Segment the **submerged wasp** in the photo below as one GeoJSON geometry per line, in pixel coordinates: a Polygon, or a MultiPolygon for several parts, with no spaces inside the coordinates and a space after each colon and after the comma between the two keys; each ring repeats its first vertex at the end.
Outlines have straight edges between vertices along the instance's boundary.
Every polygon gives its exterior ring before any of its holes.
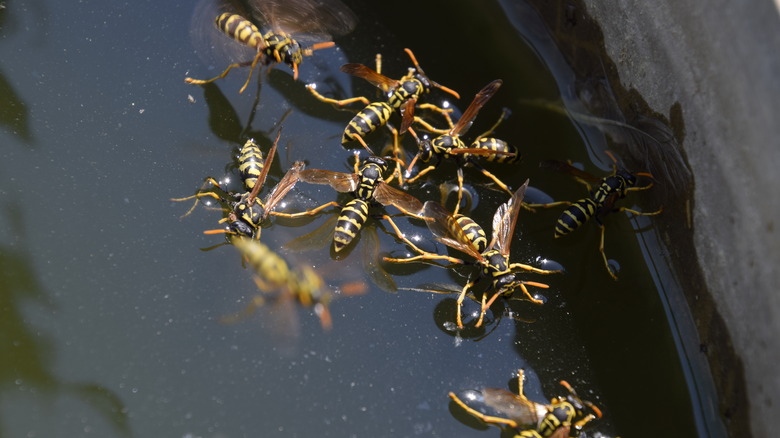
{"type": "MultiPolygon", "coordinates": [[[[254,279],[259,289],[266,293],[278,292],[274,300],[294,300],[306,307],[313,306],[315,311],[319,318],[324,329],[331,329],[332,321],[328,307],[332,297],[331,292],[327,289],[321,276],[309,266],[300,264],[292,266],[282,257],[260,241],[241,236],[233,236],[230,241],[239,251],[243,257],[255,271],[256,275],[254,279]]],[[[266,297],[258,296],[249,305],[241,315],[249,314],[266,301],[266,297]]]]}
{"type": "Polygon", "coordinates": [[[626,196],[629,192],[646,190],[652,187],[652,182],[645,186],[636,186],[638,176],[652,177],[652,174],[641,172],[633,173],[617,165],[617,160],[608,150],[607,153],[613,161],[613,173],[602,179],[579,169],[567,163],[559,161],[547,161],[542,163],[542,167],[548,167],[572,175],[580,182],[585,185],[590,193],[588,197],[572,202],[568,201],[562,201],[543,204],[528,204],[530,208],[537,207],[546,208],[564,205],[568,206],[557,220],[555,227],[555,238],[563,237],[580,227],[590,219],[594,218],[600,228],[600,236],[599,251],[608,272],[613,279],[617,281],[617,277],[610,267],[605,253],[604,246],[605,227],[602,221],[603,217],[610,212],[623,211],[642,216],[650,216],[660,214],[663,208],[653,212],[642,212],[624,207],[615,207],[615,203],[626,196]],[[597,184],[596,189],[591,191],[591,184],[597,184]]]}
{"type": "MultiPolygon", "coordinates": [[[[235,40],[239,44],[252,50],[254,55],[252,60],[232,63],[219,76],[206,80],[185,78],[185,82],[193,84],[206,84],[225,77],[232,68],[249,66],[250,70],[246,81],[239,92],[245,90],[258,63],[265,65],[276,63],[286,63],[293,71],[294,80],[298,78],[298,65],[302,63],[304,56],[311,56],[315,50],[333,47],[333,42],[325,42],[333,36],[343,35],[351,31],[356,24],[357,20],[353,12],[345,5],[338,0],[249,0],[244,7],[236,1],[220,0],[201,0],[196,9],[192,26],[203,26],[204,19],[212,21],[220,33],[235,40]],[[300,41],[321,41],[306,48],[302,48],[300,41]],[[264,34],[261,28],[269,28],[264,34]]],[[[207,48],[211,42],[200,44],[207,48]]]]}
{"type": "Polygon", "coordinates": [[[590,402],[581,400],[571,386],[564,380],[559,383],[569,391],[568,395],[555,397],[547,404],[536,403],[526,398],[523,391],[524,372],[521,368],[518,372],[518,395],[502,389],[492,388],[484,388],[479,394],[470,393],[471,398],[504,415],[508,418],[487,415],[469,406],[451,391],[448,395],[453,401],[467,412],[485,423],[497,425],[501,427],[510,427],[518,431],[515,438],[568,438],[572,436],[577,436],[584,426],[591,421],[602,416],[600,409],[590,402]],[[586,406],[591,412],[586,414],[586,406]]]}
{"type": "MultiPolygon", "coordinates": [[[[432,87],[438,88],[450,94],[459,99],[458,93],[429,79],[420,66],[411,50],[407,48],[406,52],[415,66],[408,69],[408,74],[397,80],[389,78],[374,70],[364,65],[351,63],[341,66],[341,71],[366,80],[383,91],[387,97],[387,101],[370,102],[366,97],[358,97],[341,100],[330,99],[318,93],[312,85],[307,86],[311,93],[321,101],[341,106],[356,102],[360,102],[367,106],[356,114],[345,129],[342,138],[342,145],[355,140],[360,142],[364,148],[368,148],[363,138],[386,124],[393,112],[400,110],[402,117],[402,121],[399,133],[404,133],[409,129],[414,121],[421,123],[428,129],[435,129],[421,119],[415,118],[414,114],[418,99],[423,95],[429,93],[432,87]]],[[[419,107],[441,112],[445,111],[432,104],[425,104],[419,107]]]]}
{"type": "MultiPolygon", "coordinates": [[[[248,192],[237,194],[227,193],[236,201],[225,201],[223,197],[211,191],[198,193],[189,197],[171,199],[175,201],[183,201],[205,197],[210,197],[229,204],[230,212],[219,223],[229,222],[225,229],[208,230],[203,233],[210,234],[226,233],[259,239],[262,224],[270,214],[284,215],[273,211],[276,206],[294,186],[298,180],[298,176],[304,167],[304,162],[296,162],[267,196],[265,201],[260,201],[257,197],[264,184],[276,151],[277,145],[281,134],[280,130],[264,161],[261,151],[257,144],[251,139],[247,141],[241,149],[239,156],[239,173],[248,192]]],[[[214,186],[219,187],[218,183],[211,178],[207,178],[214,186]]]]}
{"type": "MultiPolygon", "coordinates": [[[[474,221],[466,216],[450,214],[444,207],[433,201],[428,201],[423,205],[422,216],[426,218],[426,224],[438,241],[475,259],[481,268],[477,279],[469,281],[462,289],[457,301],[457,326],[463,328],[461,313],[462,304],[467,293],[481,277],[491,278],[493,294],[489,299],[483,294],[481,311],[476,326],[480,327],[486,311],[498,297],[509,295],[519,287],[527,299],[540,305],[544,302],[533,297],[526,288],[525,284],[546,288],[546,284],[521,280],[517,269],[543,274],[559,272],[544,270],[520,263],[510,263],[510,246],[522,201],[528,184],[527,180],[507,202],[499,206],[493,217],[492,241],[488,242],[484,230],[474,221]]],[[[420,249],[405,237],[394,223],[390,221],[398,237],[420,255],[402,259],[394,258],[384,258],[387,262],[403,263],[424,260],[445,260],[451,263],[461,264],[465,261],[453,257],[426,252],[420,249]]]]}
{"type": "MultiPolygon", "coordinates": [[[[337,221],[334,236],[334,250],[338,252],[351,243],[367,219],[370,203],[376,202],[385,206],[393,205],[404,213],[413,216],[418,215],[422,209],[422,203],[415,197],[392,187],[385,181],[383,175],[388,169],[387,163],[384,159],[371,156],[361,165],[355,163],[355,173],[346,173],[315,169],[308,169],[300,172],[299,179],[305,182],[317,184],[327,184],[339,192],[352,193],[354,198],[343,207],[337,221]]],[[[335,202],[330,202],[308,211],[287,216],[313,215],[330,206],[340,206],[335,202]]]]}
{"type": "Polygon", "coordinates": [[[458,165],[458,195],[455,213],[459,210],[463,188],[463,166],[470,165],[476,167],[481,173],[492,180],[502,189],[511,194],[508,186],[501,181],[494,175],[483,168],[474,160],[472,156],[479,156],[491,161],[506,163],[514,162],[518,160],[520,156],[517,149],[502,140],[487,137],[504,119],[506,112],[503,113],[501,118],[490,130],[476,138],[469,146],[461,139],[461,135],[465,134],[480,110],[497,91],[502,84],[502,80],[494,80],[477,93],[475,97],[462,116],[449,131],[431,140],[426,139],[418,140],[419,150],[410,164],[407,173],[411,171],[418,158],[427,164],[435,158],[436,162],[423,169],[413,177],[406,180],[411,183],[439,166],[442,159],[454,158],[458,165]]]}

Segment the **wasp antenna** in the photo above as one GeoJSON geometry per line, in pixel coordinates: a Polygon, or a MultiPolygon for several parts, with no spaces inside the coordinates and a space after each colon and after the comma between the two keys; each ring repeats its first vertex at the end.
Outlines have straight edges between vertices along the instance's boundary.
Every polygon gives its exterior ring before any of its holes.
{"type": "Polygon", "coordinates": [[[212,230],[207,230],[203,231],[203,234],[209,235],[218,234],[232,234],[232,232],[226,229],[214,229],[212,230]]]}

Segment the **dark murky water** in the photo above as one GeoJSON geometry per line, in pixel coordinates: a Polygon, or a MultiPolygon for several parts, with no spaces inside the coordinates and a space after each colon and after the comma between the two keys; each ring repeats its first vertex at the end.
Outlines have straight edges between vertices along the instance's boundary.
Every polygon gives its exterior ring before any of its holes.
{"type": "MultiPolygon", "coordinates": [[[[556,382],[565,379],[606,413],[591,429],[612,436],[691,436],[708,429],[697,398],[695,368],[680,359],[681,343],[670,305],[658,295],[659,274],[657,245],[642,249],[638,240],[655,240],[652,222],[617,214],[607,220],[607,252],[621,266],[619,282],[611,281],[597,255],[598,229],[591,224],[569,238],[552,240],[557,210],[522,213],[512,250],[513,260],[530,263],[546,257],[566,266],[566,275],[536,279],[550,283],[544,307],[516,300],[508,304],[514,316],[492,320],[489,333],[448,331],[454,317],[454,296],[404,291],[389,294],[372,283],[368,294],[333,302],[334,330],[324,333],[313,313],[301,310],[290,325],[279,326],[266,310],[237,324],[219,324],[220,317],[239,311],[257,289],[232,247],[200,251],[223,241],[201,232],[215,227],[220,213],[202,208],[180,220],[189,205],[168,200],[195,192],[205,176],[235,175],[231,158],[252,109],[254,85],[243,95],[236,93],[245,79],[243,70],[206,89],[182,83],[185,76],[212,76],[190,46],[189,27],[193,4],[181,1],[118,3],[5,0],[0,11],[0,134],[1,150],[0,279],[0,436],[169,436],[192,437],[289,436],[497,436],[498,430],[481,428],[448,402],[447,392],[490,386],[506,387],[520,367],[526,369],[526,394],[538,402],[564,391],[556,382]]],[[[431,78],[461,92],[463,103],[491,79],[503,78],[504,86],[478,117],[473,132],[488,128],[506,106],[513,114],[497,134],[521,148],[526,159],[515,167],[490,167],[515,188],[528,177],[534,189],[529,196],[575,200],[586,192],[569,177],[538,168],[538,162],[549,158],[585,162],[589,171],[607,175],[610,163],[601,153],[608,145],[602,130],[552,109],[572,100],[561,61],[543,43],[541,24],[529,20],[518,6],[477,3],[448,7],[448,19],[438,14],[445,3],[433,2],[425,9],[413,3],[379,7],[352,5],[362,20],[354,33],[338,41],[341,49],[324,51],[301,66],[302,82],[294,82],[283,66],[266,77],[250,132],[267,148],[265,135],[288,110],[277,163],[270,177],[275,182],[294,160],[305,159],[311,168],[347,171],[346,157],[337,140],[350,116],[314,101],[302,86],[307,81],[364,94],[371,86],[337,72],[343,62],[372,63],[376,51],[384,54],[384,72],[393,78],[406,72],[402,48],[411,47],[431,78]],[[600,171],[588,157],[601,158],[600,171]]],[[[372,239],[364,236],[344,260],[332,262],[325,247],[290,255],[327,272],[340,272],[334,282],[364,275],[363,259],[372,239]]],[[[412,265],[390,269],[399,288],[437,282],[464,284],[467,272],[412,265]]],[[[263,232],[263,240],[274,248],[318,227],[330,217],[325,214],[311,221],[277,223],[263,232]]],[[[505,195],[479,187],[477,173],[466,173],[480,197],[474,219],[486,225],[505,195]]],[[[299,184],[289,202],[294,206],[307,206],[335,199],[331,188],[299,184]]],[[[377,233],[382,251],[400,254],[402,247],[372,224],[363,233],[377,233]]],[[[648,211],[658,208],[658,199],[642,193],[629,201],[648,211]]]]}

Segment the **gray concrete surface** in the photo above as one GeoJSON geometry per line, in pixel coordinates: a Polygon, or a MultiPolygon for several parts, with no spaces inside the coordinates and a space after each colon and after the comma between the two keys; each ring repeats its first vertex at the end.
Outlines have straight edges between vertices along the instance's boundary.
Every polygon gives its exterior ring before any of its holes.
{"type": "Polygon", "coordinates": [[[676,0],[649,2],[638,0],[617,0],[606,2],[585,0],[589,13],[601,23],[608,54],[617,65],[622,83],[627,89],[636,88],[655,111],[666,115],[676,101],[681,104],[686,131],[684,146],[695,180],[693,219],[695,247],[710,291],[728,327],[734,348],[744,365],[753,437],[769,436],[780,428],[780,295],[777,289],[780,284],[780,196],[777,192],[780,168],[780,1],[754,0],[745,2],[676,0]]]}

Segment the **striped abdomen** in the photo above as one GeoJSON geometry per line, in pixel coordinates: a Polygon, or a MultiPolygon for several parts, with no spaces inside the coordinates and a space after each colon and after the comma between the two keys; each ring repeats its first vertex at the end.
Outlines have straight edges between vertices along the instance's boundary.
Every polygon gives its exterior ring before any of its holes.
{"type": "Polygon", "coordinates": [[[490,162],[507,163],[514,163],[520,160],[521,157],[519,151],[513,146],[502,140],[495,138],[481,138],[470,145],[470,148],[481,149],[497,152],[505,152],[515,154],[513,155],[501,155],[497,154],[485,155],[480,155],[479,157],[490,162]]]}
{"type": "MultiPolygon", "coordinates": [[[[487,247],[487,241],[485,232],[478,224],[469,217],[458,214],[452,217],[453,218],[464,234],[464,238],[472,243],[479,253],[484,252],[487,247]]],[[[452,229],[456,230],[457,228],[452,229]]]]}
{"type": "Polygon", "coordinates": [[[216,18],[216,25],[222,32],[231,37],[238,42],[254,49],[259,49],[265,46],[265,40],[263,36],[256,26],[240,15],[228,13],[223,13],[216,18]]]}
{"type": "Polygon", "coordinates": [[[390,95],[387,102],[393,109],[398,109],[411,98],[417,98],[427,90],[423,84],[419,79],[414,78],[412,79],[403,80],[400,84],[390,95]]]}
{"type": "Polygon", "coordinates": [[[264,163],[262,153],[257,144],[251,139],[244,144],[240,151],[239,158],[239,169],[240,175],[248,192],[252,190],[257,182],[257,180],[263,169],[264,163]]]}
{"type": "Polygon", "coordinates": [[[388,103],[382,102],[375,102],[370,104],[353,117],[345,129],[342,139],[342,145],[359,137],[363,137],[373,132],[380,127],[386,124],[394,109],[388,103]]]}
{"type": "Polygon", "coordinates": [[[433,155],[435,155],[445,159],[450,157],[449,151],[456,148],[465,148],[466,146],[460,138],[459,136],[445,134],[433,139],[430,143],[433,155]]]}
{"type": "Polygon", "coordinates": [[[232,239],[233,244],[245,257],[248,262],[255,270],[257,274],[271,290],[281,288],[287,285],[291,276],[289,265],[284,259],[258,240],[237,237],[232,239]]]}
{"type": "Polygon", "coordinates": [[[585,198],[575,202],[571,205],[562,213],[557,222],[555,228],[555,237],[561,237],[566,235],[578,228],[594,215],[600,206],[592,198],[585,198]]]}
{"type": "Polygon", "coordinates": [[[356,198],[346,204],[342,210],[337,222],[334,235],[334,248],[337,253],[350,243],[356,236],[367,219],[369,205],[367,201],[359,198],[356,198]]]}

